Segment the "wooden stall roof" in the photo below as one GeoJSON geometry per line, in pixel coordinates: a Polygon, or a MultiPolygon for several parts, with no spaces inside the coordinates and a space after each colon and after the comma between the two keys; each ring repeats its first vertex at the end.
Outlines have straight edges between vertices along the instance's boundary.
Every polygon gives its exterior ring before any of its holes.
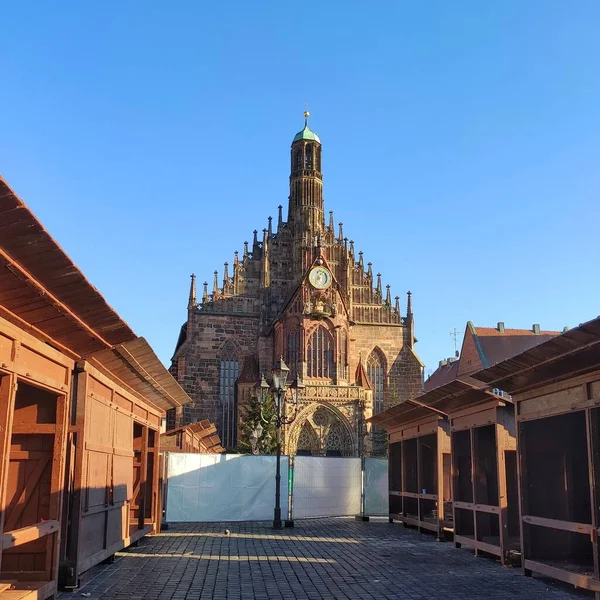
{"type": "Polygon", "coordinates": [[[476,379],[511,393],[523,392],[533,388],[566,378],[584,374],[600,367],[600,316],[543,343],[508,359],[480,371],[473,375],[476,379]]]}
{"type": "Polygon", "coordinates": [[[205,420],[172,429],[162,434],[161,437],[169,437],[186,430],[193,434],[197,438],[205,453],[222,453],[226,451],[221,445],[221,441],[219,436],[216,431],[216,426],[207,419],[205,420]]]}
{"type": "Polygon", "coordinates": [[[5,317],[20,326],[27,325],[69,354],[74,358],[133,339],[135,335],[128,326],[107,303],[97,289],[91,285],[65,252],[44,228],[25,204],[0,176],[0,305],[5,317]]]}
{"type": "MultiPolygon", "coordinates": [[[[394,406],[371,417],[367,421],[377,426],[387,430],[419,420],[423,418],[432,417],[435,411],[428,407],[414,401],[409,400],[394,406]]],[[[444,413],[438,413],[442,416],[446,416],[444,413]]]]}
{"type": "Polygon", "coordinates": [[[137,338],[133,340],[93,354],[87,360],[101,370],[108,371],[146,400],[161,410],[167,410],[187,403],[191,400],[178,383],[165,368],[144,338],[137,338]]]}
{"type": "Polygon", "coordinates": [[[368,421],[387,430],[421,418],[430,414],[435,413],[441,416],[451,416],[453,412],[478,406],[494,400],[500,404],[511,403],[509,399],[498,396],[469,377],[464,377],[433,389],[413,399],[392,407],[373,416],[368,421]]]}
{"type": "Polygon", "coordinates": [[[473,383],[472,377],[467,380],[462,378],[456,380],[419,397],[419,401],[432,408],[442,411],[451,417],[453,413],[468,408],[474,408],[480,405],[493,401],[497,402],[499,405],[512,404],[512,402],[509,398],[499,396],[490,391],[487,386],[483,387],[479,382],[473,383]]]}
{"type": "Polygon", "coordinates": [[[89,359],[121,380],[151,403],[163,410],[187,403],[191,400],[161,363],[145,340],[138,337],[108,304],[100,293],[87,279],[2,177],[0,177],[0,315],[73,359],[89,359]]]}

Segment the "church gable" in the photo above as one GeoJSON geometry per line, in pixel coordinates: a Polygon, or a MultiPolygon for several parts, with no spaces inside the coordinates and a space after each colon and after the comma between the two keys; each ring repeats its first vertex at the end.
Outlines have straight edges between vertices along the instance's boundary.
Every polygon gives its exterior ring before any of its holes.
{"type": "Polygon", "coordinates": [[[219,425],[221,437],[229,450],[236,447],[241,407],[253,395],[254,381],[262,372],[270,382],[272,364],[283,357],[290,370],[289,379],[305,382],[301,406],[309,407],[315,404],[332,409],[339,421],[331,421],[331,438],[315,440],[307,426],[302,429],[303,446],[312,448],[316,452],[359,452],[355,429],[376,410],[380,410],[392,401],[397,390],[421,385],[421,375],[401,353],[412,351],[414,340],[414,326],[409,292],[405,316],[401,317],[399,296],[392,300],[390,286],[383,287],[381,273],[374,274],[372,264],[364,261],[362,252],[355,253],[354,241],[345,236],[342,223],[336,228],[332,211],[326,223],[322,192],[322,149],[319,137],[309,130],[307,123],[291,144],[290,189],[286,222],[281,204],[276,219],[269,217],[262,233],[256,230],[241,252],[235,252],[232,261],[224,263],[222,279],[217,271],[203,284],[201,297],[196,298],[195,276],[190,288],[185,339],[179,341],[173,368],[184,388],[194,398],[194,410],[202,411],[219,425]],[[365,361],[361,375],[354,378],[360,355],[365,361]]]}

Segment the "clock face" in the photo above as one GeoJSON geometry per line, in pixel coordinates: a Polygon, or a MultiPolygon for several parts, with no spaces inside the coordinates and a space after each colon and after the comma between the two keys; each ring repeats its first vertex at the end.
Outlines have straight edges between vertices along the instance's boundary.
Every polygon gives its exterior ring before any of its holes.
{"type": "Polygon", "coordinates": [[[332,274],[326,267],[318,266],[313,268],[310,272],[309,276],[309,280],[312,286],[317,289],[326,289],[331,285],[332,281],[332,274]]]}

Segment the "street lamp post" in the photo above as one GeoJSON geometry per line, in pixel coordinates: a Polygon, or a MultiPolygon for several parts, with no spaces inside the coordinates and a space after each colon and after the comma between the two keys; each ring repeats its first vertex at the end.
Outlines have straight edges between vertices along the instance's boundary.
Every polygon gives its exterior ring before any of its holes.
{"type": "MultiPolygon", "coordinates": [[[[275,503],[273,525],[274,530],[283,528],[281,517],[280,487],[281,475],[281,427],[292,423],[297,415],[299,398],[304,387],[305,387],[299,374],[289,387],[292,391],[291,399],[294,409],[293,415],[287,416],[286,393],[288,388],[287,381],[289,369],[282,358],[274,364],[272,371],[273,382],[272,391],[275,395],[276,411],[274,418],[274,422],[276,429],[276,478],[275,503]]],[[[269,390],[269,386],[262,374],[261,379],[255,386],[261,406],[265,403],[269,390]]],[[[261,412],[261,417],[265,422],[269,422],[263,417],[261,412]]]]}

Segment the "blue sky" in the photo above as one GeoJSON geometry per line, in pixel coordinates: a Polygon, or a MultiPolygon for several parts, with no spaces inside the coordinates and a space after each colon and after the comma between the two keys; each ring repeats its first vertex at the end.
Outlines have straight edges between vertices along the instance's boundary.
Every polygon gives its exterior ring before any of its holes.
{"type": "Polygon", "coordinates": [[[259,228],[288,200],[289,144],[301,126],[305,101],[310,102],[311,126],[323,140],[324,202],[365,255],[405,304],[406,290],[413,292],[418,352],[430,370],[455,350],[449,331],[464,328],[467,319],[486,326],[528,327],[537,322],[547,329],[573,326],[598,315],[600,148],[600,2],[588,0],[569,3],[559,0],[332,2],[313,4],[278,2],[79,2],[4,5],[0,39],[1,98],[0,172],[132,328],[146,337],[166,364],[170,359],[186,309],[190,272],[208,281],[259,228]]]}

